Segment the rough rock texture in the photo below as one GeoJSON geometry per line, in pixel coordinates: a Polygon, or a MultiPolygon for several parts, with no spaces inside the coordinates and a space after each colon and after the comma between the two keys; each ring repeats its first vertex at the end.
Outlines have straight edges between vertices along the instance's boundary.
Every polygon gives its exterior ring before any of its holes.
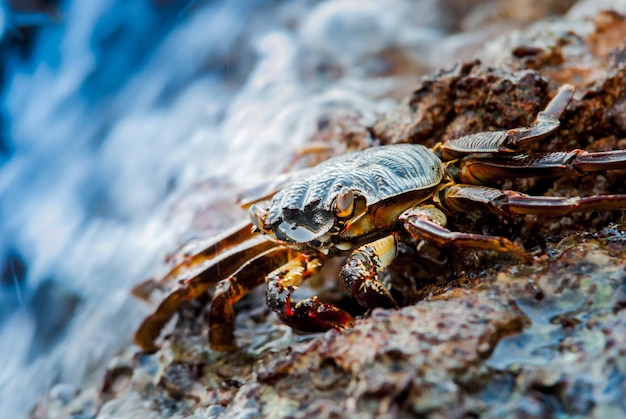
{"type": "MultiPolygon", "coordinates": [[[[330,332],[314,336],[296,336],[265,310],[262,294],[254,293],[238,305],[237,337],[241,350],[223,355],[208,350],[201,302],[186,307],[158,353],[144,356],[129,348],[114,359],[100,389],[70,389],[58,385],[33,412],[32,417],[76,415],[107,417],[314,417],[394,417],[417,416],[442,417],[551,417],[563,414],[600,417],[624,417],[626,385],[626,240],[623,214],[619,211],[560,217],[520,217],[512,221],[478,214],[460,215],[449,221],[451,229],[501,235],[521,243],[534,254],[534,263],[527,266],[482,253],[433,249],[407,240],[387,279],[405,306],[398,311],[375,310],[345,333],[330,332]]],[[[525,31],[496,40],[482,50],[479,61],[467,62],[425,78],[405,101],[367,130],[330,120],[319,128],[338,127],[349,131],[348,148],[378,143],[417,142],[428,144],[483,130],[506,129],[530,123],[562,82],[575,84],[579,91],[564,115],[560,131],[532,148],[545,151],[579,148],[591,150],[626,148],[626,18],[615,11],[604,11],[589,22],[576,14],[552,23],[541,22],[525,31]]],[[[626,193],[626,175],[622,170],[574,178],[504,181],[500,186],[534,194],[562,196],[626,193]]],[[[337,292],[329,288],[327,297],[337,299],[337,292]]]]}

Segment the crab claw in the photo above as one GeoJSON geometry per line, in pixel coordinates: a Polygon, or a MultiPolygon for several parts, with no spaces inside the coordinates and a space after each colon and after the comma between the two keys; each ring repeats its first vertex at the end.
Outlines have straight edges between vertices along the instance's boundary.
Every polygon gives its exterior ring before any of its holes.
{"type": "Polygon", "coordinates": [[[280,319],[286,324],[295,329],[305,332],[323,332],[330,329],[343,330],[353,327],[354,318],[348,313],[331,304],[325,304],[320,302],[318,298],[314,296],[303,300],[294,305],[292,310],[288,310],[284,313],[279,314],[280,319]]]}

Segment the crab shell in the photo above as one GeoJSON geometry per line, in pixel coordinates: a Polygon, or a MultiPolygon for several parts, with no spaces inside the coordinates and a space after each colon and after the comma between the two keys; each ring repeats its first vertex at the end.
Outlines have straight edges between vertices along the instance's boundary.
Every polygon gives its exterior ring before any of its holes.
{"type": "Polygon", "coordinates": [[[277,193],[266,210],[254,206],[249,210],[253,224],[270,239],[293,246],[305,245],[327,253],[331,250],[336,253],[352,249],[392,230],[400,214],[431,196],[435,187],[443,181],[444,171],[442,161],[427,147],[405,144],[398,144],[384,147],[378,147],[336,157],[317,166],[305,177],[290,184],[277,193]]]}

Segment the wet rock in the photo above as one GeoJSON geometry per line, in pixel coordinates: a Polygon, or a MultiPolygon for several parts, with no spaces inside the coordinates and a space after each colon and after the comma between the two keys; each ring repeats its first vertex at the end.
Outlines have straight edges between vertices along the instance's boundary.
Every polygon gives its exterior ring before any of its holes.
{"type": "MultiPolygon", "coordinates": [[[[505,236],[533,250],[534,263],[525,265],[476,252],[461,252],[424,248],[410,241],[403,244],[400,257],[389,270],[387,278],[405,306],[399,310],[374,310],[371,315],[358,320],[352,330],[302,337],[287,330],[259,303],[263,295],[252,295],[237,306],[236,332],[240,349],[223,355],[209,350],[201,304],[187,306],[161,348],[154,356],[133,356],[112,366],[105,382],[106,403],[101,404],[100,415],[113,417],[205,415],[227,417],[392,417],[415,416],[444,417],[480,417],[623,416],[626,409],[623,395],[626,391],[626,319],[626,235],[621,212],[606,212],[557,217],[521,217],[511,220],[477,214],[450,217],[450,228],[505,236]]],[[[321,128],[331,127],[333,132],[319,135],[333,137],[337,131],[359,133],[352,138],[357,147],[375,138],[382,143],[419,142],[432,146],[439,141],[482,130],[508,129],[529,124],[560,83],[574,83],[579,91],[563,116],[560,131],[533,147],[540,152],[578,148],[597,150],[623,148],[625,135],[622,117],[626,94],[626,46],[618,42],[625,22],[619,12],[596,12],[594,21],[575,20],[575,15],[552,23],[541,22],[527,30],[497,39],[483,49],[480,59],[429,75],[396,110],[380,118],[368,131],[352,130],[331,118],[321,128]]],[[[611,172],[572,179],[503,181],[501,186],[539,195],[562,196],[626,193],[625,173],[611,172]]]]}
{"type": "Polygon", "coordinates": [[[374,133],[384,144],[404,142],[422,143],[431,146],[438,142],[455,138],[468,133],[529,124],[540,109],[542,98],[546,93],[547,83],[534,71],[515,72],[485,67],[478,61],[456,65],[452,70],[444,70],[425,79],[412,95],[400,104],[396,110],[381,118],[373,128],[374,133]]]}

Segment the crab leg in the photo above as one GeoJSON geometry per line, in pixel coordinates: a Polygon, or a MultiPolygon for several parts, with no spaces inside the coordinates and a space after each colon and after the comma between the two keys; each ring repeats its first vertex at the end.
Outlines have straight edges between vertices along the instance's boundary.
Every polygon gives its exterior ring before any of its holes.
{"type": "Polygon", "coordinates": [[[234,228],[215,238],[211,243],[195,254],[184,258],[184,260],[177,264],[164,276],[160,279],[149,279],[135,286],[132,290],[133,295],[141,299],[148,300],[150,294],[156,289],[163,288],[165,284],[173,280],[192,277],[199,272],[217,256],[246,242],[253,239],[257,236],[253,231],[253,225],[249,222],[244,222],[234,228]]]}
{"type": "Polygon", "coordinates": [[[385,308],[398,308],[397,304],[387,288],[378,280],[378,274],[394,260],[397,254],[397,240],[395,235],[390,235],[373,242],[359,247],[348,257],[341,270],[340,275],[348,292],[363,306],[370,309],[378,307],[385,308]]]}
{"type": "Polygon", "coordinates": [[[146,317],[136,332],[134,338],[135,343],[145,352],[155,352],[159,347],[154,343],[160,332],[178,309],[183,301],[187,301],[199,297],[213,285],[221,279],[230,276],[242,265],[242,261],[254,259],[264,252],[278,245],[265,239],[260,235],[212,259],[208,266],[202,266],[203,270],[190,278],[181,281],[180,287],[168,295],[159,305],[153,314],[146,317]]]}
{"type": "Polygon", "coordinates": [[[460,163],[461,168],[456,176],[452,174],[460,183],[477,184],[485,184],[505,178],[537,177],[580,176],[590,172],[617,169],[626,169],[626,150],[618,150],[603,152],[587,152],[583,150],[578,149],[567,152],[555,152],[540,154],[505,156],[507,157],[469,158],[460,163]]]}
{"type": "Polygon", "coordinates": [[[559,119],[572,98],[575,90],[572,85],[565,84],[561,86],[553,98],[542,112],[539,112],[533,124],[529,127],[517,128],[505,131],[481,132],[457,138],[440,145],[438,150],[446,161],[473,153],[508,153],[518,151],[523,146],[544,138],[556,130],[560,124],[559,119]]]}
{"type": "Polygon", "coordinates": [[[532,196],[509,190],[501,190],[482,186],[466,185],[455,185],[445,189],[443,204],[449,209],[462,212],[470,212],[475,211],[481,207],[497,214],[510,216],[518,214],[532,214],[558,216],[566,215],[575,212],[587,212],[599,210],[613,210],[626,209],[626,195],[599,195],[588,197],[560,197],[532,196]]]}
{"type": "Polygon", "coordinates": [[[251,290],[264,283],[267,274],[288,262],[290,255],[289,249],[285,247],[276,247],[263,252],[259,256],[243,265],[232,275],[217,284],[209,314],[209,341],[211,349],[221,351],[228,351],[235,348],[234,331],[234,323],[235,313],[232,305],[237,302],[251,290]]]}
{"type": "Polygon", "coordinates": [[[421,207],[417,207],[406,212],[401,218],[404,222],[404,227],[414,238],[428,241],[436,244],[441,247],[453,245],[459,247],[482,249],[511,254],[525,262],[530,261],[530,258],[524,249],[505,238],[501,237],[451,231],[445,228],[446,218],[443,212],[433,206],[427,205],[421,207]]]}
{"type": "Polygon", "coordinates": [[[319,332],[334,329],[342,330],[351,327],[354,320],[350,314],[330,304],[321,303],[316,296],[310,297],[295,303],[290,299],[294,291],[309,277],[321,268],[321,259],[304,254],[300,254],[297,258],[293,259],[267,276],[267,287],[266,296],[268,307],[275,312],[284,323],[295,329],[306,332],[319,332]]]}

